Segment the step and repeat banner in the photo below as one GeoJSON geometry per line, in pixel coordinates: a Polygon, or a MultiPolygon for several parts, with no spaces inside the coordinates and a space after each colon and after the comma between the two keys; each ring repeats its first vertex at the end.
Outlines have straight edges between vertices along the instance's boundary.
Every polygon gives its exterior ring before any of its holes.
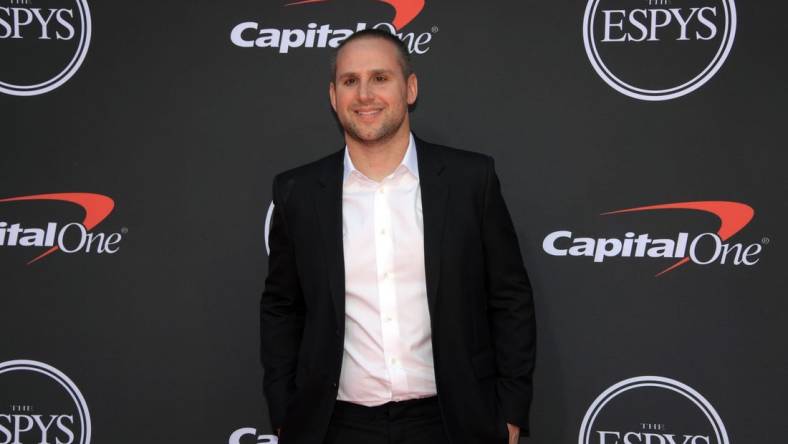
{"type": "Polygon", "coordinates": [[[493,155],[534,288],[538,326],[538,353],[530,444],[741,444],[785,442],[788,334],[784,234],[788,221],[785,138],[788,66],[784,19],[788,8],[777,2],[718,0],[603,0],[499,2],[415,0],[278,0],[101,2],[93,0],[0,0],[0,270],[0,444],[136,444],[145,442],[256,444],[274,443],[262,391],[259,346],[259,300],[267,268],[266,225],[273,175],[342,148],[342,137],[328,101],[331,49],[357,29],[378,28],[397,34],[409,47],[420,82],[420,98],[411,114],[413,130],[423,139],[493,155]]]}

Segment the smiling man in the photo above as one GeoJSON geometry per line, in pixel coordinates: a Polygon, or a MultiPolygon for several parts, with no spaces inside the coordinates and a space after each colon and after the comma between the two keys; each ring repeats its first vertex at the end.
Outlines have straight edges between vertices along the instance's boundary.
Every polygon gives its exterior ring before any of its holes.
{"type": "Polygon", "coordinates": [[[418,82],[405,47],[396,37],[382,31],[368,30],[355,33],[337,48],[329,90],[330,102],[344,131],[345,147],[323,159],[277,175],[273,187],[274,208],[269,236],[269,271],[261,301],[261,332],[264,387],[272,422],[283,444],[470,444],[513,443],[528,431],[535,351],[535,322],[530,283],[522,263],[518,242],[490,156],[427,143],[411,134],[408,110],[418,97],[418,82]]]}

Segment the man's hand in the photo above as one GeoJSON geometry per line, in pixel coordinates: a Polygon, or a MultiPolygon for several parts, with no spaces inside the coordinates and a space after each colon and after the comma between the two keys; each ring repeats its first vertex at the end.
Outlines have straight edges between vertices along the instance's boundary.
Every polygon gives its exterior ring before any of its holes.
{"type": "Polygon", "coordinates": [[[508,444],[517,444],[519,441],[520,430],[519,426],[508,423],[507,424],[509,435],[509,439],[508,444]]]}

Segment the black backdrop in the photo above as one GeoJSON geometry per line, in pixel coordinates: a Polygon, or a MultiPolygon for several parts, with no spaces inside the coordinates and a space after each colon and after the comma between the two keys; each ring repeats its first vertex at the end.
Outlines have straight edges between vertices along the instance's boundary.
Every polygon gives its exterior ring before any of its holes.
{"type": "MultiPolygon", "coordinates": [[[[708,443],[779,443],[784,435],[788,333],[781,238],[788,214],[783,133],[786,117],[785,7],[774,3],[740,1],[736,6],[737,28],[729,55],[700,88],[668,100],[642,100],[614,90],[592,66],[583,41],[586,2],[475,2],[401,1],[330,1],[291,5],[284,1],[239,0],[230,2],[89,2],[91,40],[83,63],[60,86],[41,94],[0,93],[0,199],[55,193],[96,193],[113,199],[115,208],[89,232],[120,235],[116,253],[56,251],[28,265],[47,247],[12,245],[10,230],[83,222],[85,208],[64,198],[0,201],[2,292],[0,310],[0,362],[28,359],[50,365],[74,380],[89,407],[93,443],[181,442],[264,443],[270,430],[261,391],[258,304],[267,265],[264,232],[272,175],[339,149],[343,142],[327,101],[329,48],[239,47],[230,40],[233,27],[248,22],[260,29],[308,29],[309,22],[338,29],[392,22],[393,10],[419,12],[398,31],[429,40],[414,58],[421,92],[411,125],[422,139],[493,154],[536,293],[539,345],[531,443],[577,443],[584,417],[600,394],[621,380],[646,376],[670,378],[698,391],[722,419],[728,439],[708,432],[710,421],[677,392],[647,388],[629,391],[607,404],[587,442],[615,443],[631,430],[633,444],[646,443],[645,432],[710,437],[708,443]],[[695,202],[739,201],[754,209],[754,217],[724,242],[760,250],[754,265],[688,263],[655,278],[677,258],[557,256],[548,254],[542,242],[553,231],[572,231],[572,237],[625,239],[625,233],[675,240],[679,234],[717,233],[721,219],[706,211],[672,209],[601,215],[606,212],[649,205],[695,202]]],[[[692,77],[724,39],[724,1],[699,0],[592,2],[598,6],[597,26],[607,10],[641,9],[665,21],[654,9],[716,7],[716,39],[676,41],[676,22],[657,28],[659,41],[597,42],[606,64],[630,81],[659,84],[692,77]]],[[[57,66],[72,55],[87,26],[75,26],[73,39],[43,39],[35,17],[12,39],[13,9],[79,8],[75,1],[1,0],[0,9],[0,82],[34,83],[57,74],[57,66]]],[[[0,371],[0,443],[15,442],[2,430],[27,429],[25,416],[75,412],[47,379],[0,371]]],[[[613,35],[639,29],[616,13],[607,14],[613,35]]],[[[18,438],[25,444],[41,439],[34,425],[18,438]]],[[[702,243],[704,259],[713,253],[709,234],[702,243]]],[[[65,239],[79,242],[78,227],[72,225],[65,239]]],[[[696,21],[688,35],[711,31],[696,21]]],[[[565,237],[555,246],[566,251],[573,242],[565,237]]],[[[254,28],[241,34],[254,41],[254,28]]]]}

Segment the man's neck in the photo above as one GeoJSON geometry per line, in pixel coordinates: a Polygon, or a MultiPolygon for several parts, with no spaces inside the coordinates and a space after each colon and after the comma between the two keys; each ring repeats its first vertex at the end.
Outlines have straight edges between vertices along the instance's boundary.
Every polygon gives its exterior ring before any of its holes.
{"type": "Polygon", "coordinates": [[[373,144],[365,144],[346,136],[346,141],[349,154],[355,168],[372,180],[380,182],[384,178],[391,174],[401,163],[409,146],[410,136],[410,131],[409,126],[404,125],[391,139],[373,144]]]}

